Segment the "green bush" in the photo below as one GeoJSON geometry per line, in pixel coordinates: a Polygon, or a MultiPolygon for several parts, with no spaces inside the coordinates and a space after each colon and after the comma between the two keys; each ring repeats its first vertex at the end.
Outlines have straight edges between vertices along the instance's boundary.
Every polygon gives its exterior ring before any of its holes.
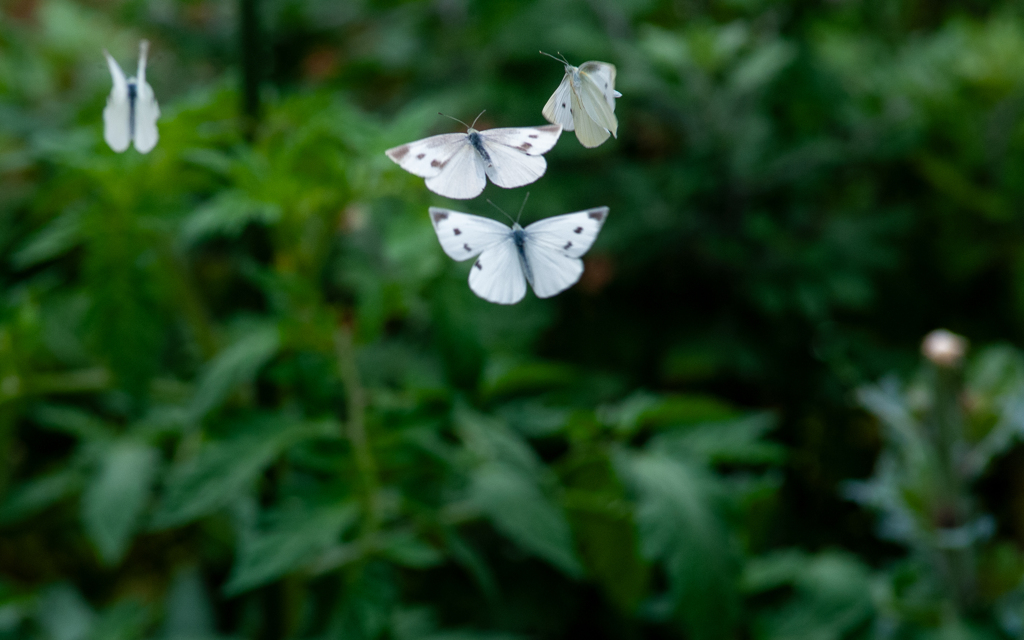
{"type": "MultiPolygon", "coordinates": [[[[961,369],[917,365],[920,338],[944,325],[982,344],[1020,341],[1024,317],[1024,234],[1016,207],[1024,194],[1024,14],[1015,3],[668,1],[263,2],[18,0],[0,12],[0,639],[213,638],[478,639],[545,638],[1000,638],[1024,634],[1024,570],[1019,433],[1024,357],[1010,346],[983,348],[961,369]],[[466,287],[467,266],[443,256],[426,213],[431,203],[452,206],[386,159],[385,148],[458,127],[437,112],[491,126],[542,125],[541,108],[563,73],[541,50],[617,64],[619,138],[588,151],[568,133],[548,156],[548,173],[532,186],[524,221],[606,204],[612,210],[579,284],[556,298],[503,307],[481,301],[466,287]],[[149,79],[161,104],[160,142],[151,154],[115,154],[102,142],[101,113],[110,84],[101,49],[132,63],[140,36],[153,41],[149,79]]],[[[490,188],[484,195],[506,210],[517,210],[525,192],[490,188]]],[[[490,216],[482,197],[453,208],[490,216]]]]}

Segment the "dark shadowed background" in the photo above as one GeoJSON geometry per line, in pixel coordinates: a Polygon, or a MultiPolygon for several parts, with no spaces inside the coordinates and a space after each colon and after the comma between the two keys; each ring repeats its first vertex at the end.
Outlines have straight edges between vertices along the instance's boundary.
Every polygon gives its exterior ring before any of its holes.
{"type": "Polygon", "coordinates": [[[432,0],[7,0],[0,8],[0,640],[294,638],[362,640],[663,639],[992,639],[1024,636],[1024,354],[1024,157],[1024,3],[920,0],[432,0]],[[564,133],[539,182],[464,202],[445,200],[388,160],[383,150],[430,135],[463,130],[439,111],[482,127],[544,125],[541,109],[564,70],[538,50],[617,65],[619,136],[590,151],[564,133]],[[523,222],[606,204],[611,212],[578,285],[557,297],[502,307],[478,299],[465,284],[469,267],[444,256],[426,214],[431,204],[499,219],[485,198],[513,213],[530,190],[523,222]],[[160,144],[148,155],[113,152],[103,143],[101,114],[111,85],[102,50],[133,70],[141,38],[152,41],[148,78],[161,105],[160,144]],[[921,339],[939,326],[969,338],[967,358],[934,364],[920,356],[921,339]]]}

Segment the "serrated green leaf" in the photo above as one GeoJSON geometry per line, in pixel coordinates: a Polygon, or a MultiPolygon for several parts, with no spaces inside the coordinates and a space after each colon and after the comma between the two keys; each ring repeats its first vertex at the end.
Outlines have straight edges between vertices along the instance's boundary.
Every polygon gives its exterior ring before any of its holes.
{"type": "Polygon", "coordinates": [[[270,531],[256,532],[244,537],[240,543],[236,560],[224,590],[228,595],[235,595],[263,584],[297,569],[337,542],[342,533],[358,520],[359,508],[351,504],[344,504],[297,516],[292,516],[270,531]]]}
{"type": "Polygon", "coordinates": [[[790,585],[795,589],[795,596],[778,609],[765,613],[758,621],[757,626],[766,640],[839,640],[861,625],[872,615],[874,608],[871,592],[871,577],[868,568],[849,554],[829,551],[812,557],[795,550],[787,550],[752,560],[744,572],[743,584],[748,592],[759,592],[790,585]]]}
{"type": "Polygon", "coordinates": [[[383,556],[402,566],[419,569],[424,569],[440,564],[444,558],[440,551],[420,538],[410,531],[400,531],[385,535],[385,540],[380,551],[383,556]]]}
{"type": "Polygon", "coordinates": [[[106,564],[115,564],[120,560],[140,522],[142,512],[149,498],[153,481],[158,470],[159,452],[146,444],[129,440],[123,440],[112,445],[103,453],[98,470],[87,486],[82,499],[81,516],[86,532],[106,564]]]}
{"type": "Polygon", "coordinates": [[[218,406],[238,385],[251,381],[262,366],[268,362],[277,352],[280,346],[280,335],[277,326],[273,324],[259,324],[249,328],[244,334],[209,362],[199,379],[189,409],[192,419],[198,421],[208,412],[218,406]]]}
{"type": "Polygon", "coordinates": [[[569,526],[562,509],[544,495],[531,476],[512,466],[498,462],[490,462],[480,466],[471,473],[470,498],[483,511],[498,530],[525,550],[549,562],[571,577],[577,578],[582,576],[583,570],[575,551],[569,526]]]}
{"type": "Polygon", "coordinates": [[[637,496],[636,521],[643,555],[648,559],[662,563],[668,578],[670,602],[693,637],[700,639],[727,636],[733,623],[738,606],[735,589],[737,568],[727,527],[713,506],[716,489],[704,470],[660,454],[637,454],[621,452],[615,461],[620,473],[637,496]]]}
{"type": "Polygon", "coordinates": [[[177,526],[214,512],[230,503],[233,499],[249,490],[260,473],[284,449],[304,439],[326,437],[337,432],[338,426],[331,422],[305,422],[281,416],[266,416],[259,420],[254,420],[251,433],[241,437],[208,444],[193,458],[173,466],[167,475],[163,495],[151,524],[157,529],[177,526]]]}
{"type": "Polygon", "coordinates": [[[0,525],[21,521],[66,498],[79,491],[84,484],[85,478],[83,471],[75,467],[71,467],[29,480],[12,488],[0,504],[0,525]]]}

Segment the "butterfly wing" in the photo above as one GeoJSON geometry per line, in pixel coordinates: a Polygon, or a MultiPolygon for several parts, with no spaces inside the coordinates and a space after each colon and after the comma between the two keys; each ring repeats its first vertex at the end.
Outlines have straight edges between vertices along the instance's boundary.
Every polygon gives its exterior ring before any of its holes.
{"type": "Polygon", "coordinates": [[[503,304],[512,304],[522,299],[525,294],[526,283],[509,227],[491,219],[431,206],[429,212],[439,241],[447,256],[459,261],[479,256],[470,271],[469,286],[475,294],[488,301],[503,304]]]}
{"type": "Polygon", "coordinates": [[[507,305],[517,303],[525,296],[526,282],[519,256],[509,230],[506,228],[506,236],[505,240],[488,248],[478,257],[470,271],[469,286],[476,295],[490,302],[507,305]]]}
{"type": "Polygon", "coordinates": [[[104,54],[113,80],[113,86],[103,113],[104,123],[104,138],[108,145],[116,152],[122,152],[127,149],[131,141],[130,120],[131,105],[128,94],[128,87],[126,77],[117,63],[108,52],[104,50],[104,54]]]}
{"type": "Polygon", "coordinates": [[[401,167],[414,175],[425,178],[433,177],[441,173],[446,163],[459,151],[468,145],[467,134],[442,134],[392,148],[386,151],[386,155],[401,167]]]}
{"type": "Polygon", "coordinates": [[[483,159],[471,145],[467,143],[457,150],[454,155],[449,158],[440,165],[438,174],[426,178],[425,183],[428,189],[440,195],[454,199],[472,199],[481,193],[486,185],[485,170],[485,163],[483,159]]]}
{"type": "Polygon", "coordinates": [[[538,221],[525,228],[526,240],[524,246],[525,257],[529,265],[532,287],[539,298],[551,297],[570,287],[578,281],[583,271],[582,257],[593,244],[609,211],[606,206],[577,212],[553,217],[538,221]]]}
{"type": "Polygon", "coordinates": [[[579,75],[580,79],[578,90],[580,100],[588,115],[600,126],[606,129],[613,135],[617,136],[617,120],[614,114],[614,100],[610,98],[613,87],[614,67],[606,63],[588,62],[581,66],[579,75]]]}
{"type": "Polygon", "coordinates": [[[561,125],[556,124],[538,127],[490,129],[479,133],[484,149],[490,158],[490,163],[484,163],[484,171],[494,184],[504,188],[513,188],[532,183],[541,177],[546,170],[546,162],[541,155],[551,149],[557,141],[562,131],[561,125]]]}
{"type": "Polygon", "coordinates": [[[599,146],[610,137],[609,130],[595,121],[595,120],[583,105],[581,97],[574,87],[570,95],[576,135],[581,144],[589,149],[599,146]]]}
{"type": "Polygon", "coordinates": [[[612,111],[614,112],[615,106],[614,99],[621,97],[621,93],[614,89],[616,74],[616,70],[615,66],[608,63],[592,61],[585,63],[579,67],[581,76],[592,80],[598,88],[612,111]]]}
{"type": "Polygon", "coordinates": [[[476,256],[491,247],[509,239],[511,232],[508,226],[489,218],[462,213],[438,207],[430,207],[429,212],[436,234],[443,249],[448,256],[460,262],[476,256]]]}
{"type": "Polygon", "coordinates": [[[137,91],[134,122],[135,128],[133,137],[135,149],[141,153],[147,153],[155,147],[159,137],[156,122],[161,114],[152,89],[147,83],[145,74],[149,47],[148,41],[143,40],[140,44],[140,53],[136,83],[137,91]]]}
{"type": "Polygon", "coordinates": [[[569,131],[574,131],[574,123],[571,106],[571,83],[570,74],[566,73],[558,87],[546,103],[542,111],[543,116],[550,122],[562,125],[563,129],[569,131]]]}

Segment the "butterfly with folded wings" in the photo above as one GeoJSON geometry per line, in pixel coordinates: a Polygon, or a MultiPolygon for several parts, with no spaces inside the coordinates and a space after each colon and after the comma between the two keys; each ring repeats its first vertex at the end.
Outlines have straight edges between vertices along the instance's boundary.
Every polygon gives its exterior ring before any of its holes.
{"type": "Polygon", "coordinates": [[[608,63],[595,61],[586,62],[577,67],[572,65],[564,58],[559,58],[540,52],[564,64],[565,74],[561,82],[544,107],[542,113],[549,122],[561,124],[565,131],[575,131],[578,139],[584,147],[592,148],[600,145],[611,136],[617,136],[618,123],[614,114],[616,98],[622,97],[615,89],[616,67],[608,63]]]}
{"type": "Polygon", "coordinates": [[[608,207],[599,207],[543,219],[524,227],[515,222],[511,228],[492,219],[431,206],[429,212],[435,231],[443,249],[448,256],[458,261],[476,258],[469,275],[469,287],[476,295],[490,302],[507,305],[519,302],[525,295],[527,281],[539,298],[548,298],[568,289],[580,279],[584,269],[581,258],[593,244],[609,212],[608,207]]]}
{"type": "Polygon", "coordinates": [[[160,115],[160,111],[152,89],[146,80],[146,70],[149,42],[144,40],[140,44],[140,51],[136,76],[127,78],[118,64],[105,49],[104,54],[114,83],[103,113],[104,123],[104,139],[115,152],[124,152],[133,141],[137,151],[144,154],[152,150],[158,141],[158,133],[156,122],[160,115]]]}
{"type": "Polygon", "coordinates": [[[440,195],[454,199],[471,199],[482,193],[488,178],[499,187],[514,188],[533,183],[545,173],[547,164],[542,155],[554,147],[562,131],[560,123],[538,127],[500,128],[478,131],[470,124],[466,133],[437,135],[386,150],[387,156],[405,170],[424,179],[427,188],[440,195]]]}

